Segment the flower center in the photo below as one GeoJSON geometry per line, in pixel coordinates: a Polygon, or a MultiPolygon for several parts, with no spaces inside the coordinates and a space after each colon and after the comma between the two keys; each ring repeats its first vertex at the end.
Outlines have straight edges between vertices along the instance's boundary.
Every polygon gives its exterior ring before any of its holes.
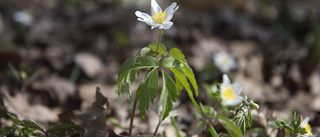
{"type": "Polygon", "coordinates": [[[228,100],[233,99],[237,98],[236,97],[234,94],[234,90],[230,87],[225,89],[224,88],[223,96],[225,96],[228,100]]]}
{"type": "Polygon", "coordinates": [[[311,128],[310,124],[306,124],[308,125],[305,127],[307,133],[305,134],[308,135],[313,135],[312,131],[311,133],[311,128]]]}
{"type": "Polygon", "coordinates": [[[229,58],[226,57],[222,59],[222,64],[225,66],[229,65],[229,61],[230,63],[229,58]]]}
{"type": "Polygon", "coordinates": [[[153,16],[152,17],[155,22],[160,24],[161,22],[162,24],[166,15],[165,11],[161,11],[159,12],[155,12],[153,16]]]}

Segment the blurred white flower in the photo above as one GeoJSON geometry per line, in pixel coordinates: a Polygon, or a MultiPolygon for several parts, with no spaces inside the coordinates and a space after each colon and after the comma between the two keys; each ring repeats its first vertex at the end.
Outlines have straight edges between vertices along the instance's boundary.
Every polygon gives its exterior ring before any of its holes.
{"type": "Polygon", "coordinates": [[[28,26],[32,23],[33,17],[30,13],[31,12],[23,11],[17,11],[16,13],[15,11],[13,18],[15,21],[25,25],[28,26]]]}
{"type": "Polygon", "coordinates": [[[159,27],[159,29],[169,29],[173,24],[173,22],[169,21],[172,19],[174,12],[180,7],[178,6],[177,6],[176,2],[173,3],[163,11],[162,10],[161,8],[155,0],[151,0],[151,16],[146,13],[145,13],[138,11],[135,12],[135,15],[138,17],[137,20],[140,21],[144,22],[150,26],[151,26],[151,30],[152,29],[159,27]]]}
{"type": "Polygon", "coordinates": [[[242,83],[237,83],[231,84],[231,82],[229,78],[225,73],[223,76],[223,82],[220,87],[220,95],[222,99],[222,104],[226,106],[233,106],[238,104],[242,102],[244,98],[239,94],[242,92],[243,88],[244,87],[242,83]]]}
{"type": "Polygon", "coordinates": [[[313,135],[313,134],[311,130],[311,127],[309,123],[308,123],[310,119],[310,117],[306,117],[301,123],[300,126],[306,129],[307,133],[306,133],[301,136],[308,137],[313,135]]]}
{"type": "Polygon", "coordinates": [[[232,55],[230,55],[224,52],[220,52],[218,53],[213,57],[215,65],[222,71],[220,72],[226,73],[232,69],[235,69],[237,66],[237,64],[235,60],[232,55]]]}

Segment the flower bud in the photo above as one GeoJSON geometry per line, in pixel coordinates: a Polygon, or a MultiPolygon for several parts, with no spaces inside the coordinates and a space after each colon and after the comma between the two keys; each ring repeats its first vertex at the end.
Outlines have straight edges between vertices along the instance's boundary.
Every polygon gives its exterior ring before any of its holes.
{"type": "Polygon", "coordinates": [[[28,76],[26,72],[25,71],[21,71],[20,74],[20,75],[22,79],[22,80],[26,80],[28,76]]]}
{"type": "Polygon", "coordinates": [[[259,109],[259,105],[253,102],[250,103],[250,108],[255,109],[259,109]]]}

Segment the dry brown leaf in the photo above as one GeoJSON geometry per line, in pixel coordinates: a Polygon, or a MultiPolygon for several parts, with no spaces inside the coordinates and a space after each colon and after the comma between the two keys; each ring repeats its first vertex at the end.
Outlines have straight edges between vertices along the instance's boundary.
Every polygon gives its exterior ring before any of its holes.
{"type": "Polygon", "coordinates": [[[74,61],[84,72],[88,77],[92,78],[96,76],[102,71],[103,65],[102,61],[96,56],[90,53],[84,52],[83,53],[79,53],[74,57],[74,61]]]}

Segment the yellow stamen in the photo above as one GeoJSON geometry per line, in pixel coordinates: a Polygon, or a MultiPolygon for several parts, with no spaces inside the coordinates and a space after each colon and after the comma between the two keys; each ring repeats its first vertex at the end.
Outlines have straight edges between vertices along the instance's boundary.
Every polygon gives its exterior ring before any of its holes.
{"type": "Polygon", "coordinates": [[[155,12],[153,16],[152,17],[155,22],[160,24],[161,23],[163,22],[166,15],[165,11],[161,11],[159,12],[155,12]]]}
{"type": "Polygon", "coordinates": [[[225,88],[223,92],[223,96],[225,96],[228,100],[231,99],[235,99],[236,97],[234,94],[234,90],[230,87],[226,88],[225,88]]]}
{"type": "Polygon", "coordinates": [[[310,124],[306,124],[308,125],[305,127],[307,133],[304,135],[313,135],[312,131],[311,133],[311,128],[310,124]]]}

